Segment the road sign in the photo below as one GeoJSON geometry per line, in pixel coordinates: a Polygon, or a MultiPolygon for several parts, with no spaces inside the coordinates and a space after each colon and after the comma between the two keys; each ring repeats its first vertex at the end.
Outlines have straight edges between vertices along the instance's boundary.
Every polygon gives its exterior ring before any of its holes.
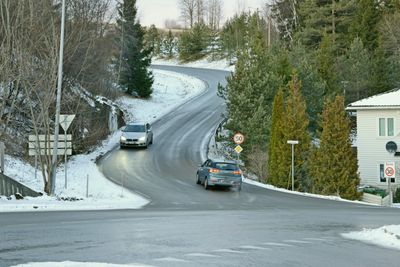
{"type": "Polygon", "coordinates": [[[239,145],[237,145],[234,150],[239,154],[243,151],[243,148],[239,145]]]}
{"type": "MultiPolygon", "coordinates": [[[[29,140],[28,147],[30,156],[47,155],[52,155],[54,146],[54,135],[37,135],[39,136],[33,135],[29,135],[29,140]]],[[[60,135],[59,137],[62,142],[58,143],[57,155],[72,155],[72,135],[60,135]]]]}
{"type": "Polygon", "coordinates": [[[239,132],[237,133],[233,136],[234,143],[238,145],[242,144],[243,143],[245,139],[244,135],[239,132]]]}
{"type": "Polygon", "coordinates": [[[66,132],[68,129],[70,125],[75,117],[75,114],[71,115],[60,115],[60,124],[64,131],[66,132]]]}
{"type": "Polygon", "coordinates": [[[395,167],[395,163],[393,162],[386,162],[384,168],[384,177],[387,178],[394,178],[396,174],[395,167]]]}

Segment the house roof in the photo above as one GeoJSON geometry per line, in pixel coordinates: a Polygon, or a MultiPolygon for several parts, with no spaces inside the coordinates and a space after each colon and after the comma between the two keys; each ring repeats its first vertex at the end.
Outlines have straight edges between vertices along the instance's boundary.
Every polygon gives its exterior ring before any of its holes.
{"type": "Polygon", "coordinates": [[[380,94],[369,97],[352,103],[348,105],[347,110],[370,109],[400,109],[400,89],[398,88],[393,90],[380,94]]]}

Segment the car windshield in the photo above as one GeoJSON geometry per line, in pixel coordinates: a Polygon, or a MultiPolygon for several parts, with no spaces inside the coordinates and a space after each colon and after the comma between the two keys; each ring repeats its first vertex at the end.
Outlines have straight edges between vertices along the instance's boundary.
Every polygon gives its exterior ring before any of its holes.
{"type": "Polygon", "coordinates": [[[145,132],[145,126],[143,125],[127,125],[125,129],[124,128],[124,132],[145,132]]]}
{"type": "Polygon", "coordinates": [[[239,168],[236,164],[228,163],[216,163],[212,164],[215,165],[212,167],[222,170],[226,170],[231,171],[238,170],[239,168]]]}

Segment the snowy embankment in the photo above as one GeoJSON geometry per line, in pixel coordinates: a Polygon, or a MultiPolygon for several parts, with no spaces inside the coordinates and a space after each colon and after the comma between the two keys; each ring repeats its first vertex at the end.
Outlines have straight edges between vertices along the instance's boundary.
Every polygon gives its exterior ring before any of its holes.
{"type": "MultiPolygon", "coordinates": [[[[117,185],[105,178],[98,168],[95,162],[98,157],[115,148],[119,142],[120,130],[113,134],[91,153],[71,157],[67,165],[67,189],[65,189],[65,180],[64,165],[60,166],[57,171],[56,188],[56,197],[45,196],[34,198],[27,197],[23,200],[9,199],[0,197],[0,212],[30,211],[37,210],[43,211],[58,210],[83,210],[106,209],[136,209],[148,204],[148,200],[117,185]],[[89,182],[87,198],[87,181],[89,182]]],[[[128,121],[144,121],[153,122],[173,109],[206,90],[206,84],[195,78],[173,72],[154,70],[155,81],[153,87],[152,99],[144,100],[128,97],[120,97],[116,102],[125,113],[128,121]]],[[[37,172],[37,176],[35,180],[35,168],[20,160],[6,156],[5,161],[5,174],[15,179],[36,191],[43,191],[44,185],[41,173],[37,172]]]]}
{"type": "Polygon", "coordinates": [[[13,267],[151,267],[150,265],[134,264],[125,265],[115,264],[100,263],[88,262],[75,262],[67,261],[65,262],[45,262],[29,263],[12,266],[13,267]]]}
{"type": "Polygon", "coordinates": [[[152,59],[152,64],[157,65],[178,66],[190,67],[195,68],[201,68],[219,70],[230,71],[234,71],[235,69],[235,65],[231,65],[227,60],[223,60],[213,61],[206,59],[199,60],[194,62],[182,63],[178,62],[180,61],[176,59],[154,59],[153,61],[152,59]]]}

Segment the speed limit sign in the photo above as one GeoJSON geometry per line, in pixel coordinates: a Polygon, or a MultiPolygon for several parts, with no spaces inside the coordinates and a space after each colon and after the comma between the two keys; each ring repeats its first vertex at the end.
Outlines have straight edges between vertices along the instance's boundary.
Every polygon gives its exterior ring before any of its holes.
{"type": "Polygon", "coordinates": [[[245,139],[244,135],[239,132],[237,133],[233,136],[233,140],[235,144],[239,145],[243,143],[245,139]]]}

